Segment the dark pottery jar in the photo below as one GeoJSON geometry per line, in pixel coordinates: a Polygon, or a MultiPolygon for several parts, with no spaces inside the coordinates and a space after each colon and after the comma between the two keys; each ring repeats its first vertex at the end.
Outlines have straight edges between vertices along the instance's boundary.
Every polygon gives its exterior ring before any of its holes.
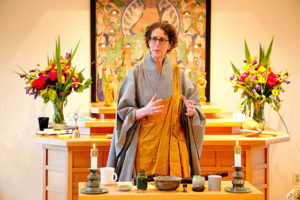
{"type": "Polygon", "coordinates": [[[144,169],[139,169],[138,171],[137,180],[136,178],[137,182],[137,191],[139,192],[143,192],[147,190],[147,176],[144,169]]]}

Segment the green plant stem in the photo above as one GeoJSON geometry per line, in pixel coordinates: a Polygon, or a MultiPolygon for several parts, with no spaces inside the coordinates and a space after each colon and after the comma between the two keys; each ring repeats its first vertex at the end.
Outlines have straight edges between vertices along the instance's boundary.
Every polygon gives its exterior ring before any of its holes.
{"type": "Polygon", "coordinates": [[[53,102],[54,110],[54,117],[53,121],[56,123],[64,123],[63,105],[64,104],[63,101],[55,101],[57,102],[53,102]]]}
{"type": "Polygon", "coordinates": [[[278,110],[277,112],[280,118],[283,123],[288,134],[289,135],[290,135],[287,127],[285,122],[283,118],[279,112],[278,110]]]}

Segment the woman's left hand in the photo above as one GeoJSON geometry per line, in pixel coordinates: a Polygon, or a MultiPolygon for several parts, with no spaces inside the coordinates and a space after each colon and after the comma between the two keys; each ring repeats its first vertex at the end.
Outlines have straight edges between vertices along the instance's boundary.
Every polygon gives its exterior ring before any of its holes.
{"type": "Polygon", "coordinates": [[[183,100],[187,108],[187,110],[186,115],[190,117],[191,117],[193,116],[195,111],[195,107],[193,101],[191,100],[186,99],[186,97],[182,95],[181,96],[181,97],[183,100]]]}

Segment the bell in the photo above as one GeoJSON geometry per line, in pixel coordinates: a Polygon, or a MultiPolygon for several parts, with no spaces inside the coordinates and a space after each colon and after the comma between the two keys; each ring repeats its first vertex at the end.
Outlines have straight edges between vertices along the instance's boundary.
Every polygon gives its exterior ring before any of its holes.
{"type": "Polygon", "coordinates": [[[79,138],[80,136],[80,132],[79,132],[77,124],[78,116],[76,113],[74,116],[75,124],[75,128],[72,133],[72,137],[75,138],[79,138]]]}

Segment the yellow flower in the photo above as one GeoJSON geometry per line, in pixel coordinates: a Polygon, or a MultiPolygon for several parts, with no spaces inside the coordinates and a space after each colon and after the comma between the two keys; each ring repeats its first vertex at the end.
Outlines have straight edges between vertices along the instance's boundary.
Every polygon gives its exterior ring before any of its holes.
{"type": "Polygon", "coordinates": [[[38,72],[36,71],[34,72],[30,75],[32,78],[36,76],[38,72]]]}
{"type": "Polygon", "coordinates": [[[276,96],[280,93],[279,92],[277,89],[273,89],[272,92],[273,95],[276,96]]]}
{"type": "Polygon", "coordinates": [[[40,94],[40,96],[42,96],[46,94],[48,92],[48,88],[47,88],[43,90],[42,90],[40,94]]]}
{"type": "Polygon", "coordinates": [[[265,78],[259,74],[258,77],[258,83],[265,83],[265,78]]]}
{"type": "Polygon", "coordinates": [[[249,58],[250,63],[253,63],[252,57],[250,55],[249,58]]]}
{"type": "Polygon", "coordinates": [[[62,83],[63,84],[65,84],[65,76],[63,76],[61,77],[62,83]]]}
{"type": "Polygon", "coordinates": [[[46,69],[46,71],[50,71],[52,67],[51,66],[47,66],[46,69]]]}
{"type": "Polygon", "coordinates": [[[248,72],[248,71],[251,66],[251,64],[248,64],[243,67],[243,69],[246,71],[244,72],[248,72]]]}
{"type": "Polygon", "coordinates": [[[67,69],[66,72],[68,74],[72,73],[71,72],[70,69],[67,69]]]}
{"type": "Polygon", "coordinates": [[[264,66],[260,66],[258,70],[258,72],[262,73],[266,72],[266,68],[264,66]]]}
{"type": "Polygon", "coordinates": [[[50,59],[50,64],[51,66],[55,64],[53,61],[53,59],[50,59]]]}

